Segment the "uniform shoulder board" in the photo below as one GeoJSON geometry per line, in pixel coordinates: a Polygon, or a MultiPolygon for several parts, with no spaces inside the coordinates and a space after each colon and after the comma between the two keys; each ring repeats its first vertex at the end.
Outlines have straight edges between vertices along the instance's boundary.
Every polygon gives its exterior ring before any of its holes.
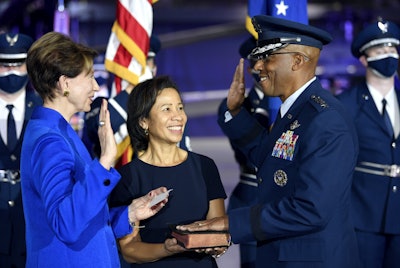
{"type": "Polygon", "coordinates": [[[315,95],[311,95],[310,100],[310,101],[313,105],[315,107],[319,110],[324,109],[329,107],[328,103],[323,99],[319,96],[315,95]]]}

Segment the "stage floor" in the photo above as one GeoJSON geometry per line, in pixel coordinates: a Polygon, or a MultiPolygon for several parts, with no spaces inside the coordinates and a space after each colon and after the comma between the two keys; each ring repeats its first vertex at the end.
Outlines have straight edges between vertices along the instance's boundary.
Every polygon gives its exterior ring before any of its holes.
{"type": "MultiPolygon", "coordinates": [[[[225,190],[229,198],[232,191],[239,179],[239,170],[233,156],[233,152],[227,138],[223,136],[210,136],[206,137],[191,137],[192,151],[205,155],[213,159],[218,167],[225,190]]],[[[217,259],[217,262],[220,268],[240,268],[240,263],[239,246],[234,244],[229,249],[224,255],[217,259]]],[[[226,199],[225,205],[227,206],[228,199],[226,199]]]]}

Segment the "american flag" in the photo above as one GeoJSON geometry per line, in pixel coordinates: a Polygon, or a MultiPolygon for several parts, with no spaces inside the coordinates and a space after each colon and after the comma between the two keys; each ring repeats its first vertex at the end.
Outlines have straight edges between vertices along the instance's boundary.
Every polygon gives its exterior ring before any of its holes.
{"type": "Polygon", "coordinates": [[[111,34],[108,43],[106,52],[105,67],[109,72],[113,73],[116,77],[111,97],[118,93],[129,83],[136,85],[139,81],[139,77],[144,71],[146,64],[146,60],[149,49],[149,42],[153,26],[153,10],[152,5],[158,0],[118,0],[117,5],[116,20],[113,25],[111,34]]]}
{"type": "MultiPolygon", "coordinates": [[[[146,60],[150,45],[150,38],[153,27],[153,4],[158,0],[118,0],[116,12],[116,17],[108,43],[105,58],[105,69],[115,75],[115,77],[109,97],[113,97],[122,91],[129,83],[135,85],[139,83],[139,78],[144,72],[146,65],[146,60]]],[[[119,158],[116,167],[129,162],[132,157],[133,152],[131,147],[129,138],[124,130],[124,134],[121,139],[117,139],[118,154],[119,158]]],[[[115,133],[115,135],[120,135],[120,133],[115,133]]]]}

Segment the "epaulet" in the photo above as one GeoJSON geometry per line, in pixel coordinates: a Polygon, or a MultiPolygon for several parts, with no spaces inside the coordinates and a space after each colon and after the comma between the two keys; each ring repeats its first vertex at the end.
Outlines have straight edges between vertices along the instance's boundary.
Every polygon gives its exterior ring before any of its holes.
{"type": "Polygon", "coordinates": [[[311,95],[310,100],[311,104],[318,110],[322,110],[329,107],[328,103],[323,99],[319,96],[315,95],[311,95]]]}

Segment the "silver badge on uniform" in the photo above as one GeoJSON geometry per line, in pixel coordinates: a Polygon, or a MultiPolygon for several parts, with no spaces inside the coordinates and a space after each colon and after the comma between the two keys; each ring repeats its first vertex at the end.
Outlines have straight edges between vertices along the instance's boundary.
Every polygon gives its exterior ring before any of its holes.
{"type": "Polygon", "coordinates": [[[295,120],[295,121],[291,123],[290,128],[290,130],[293,130],[299,127],[300,127],[301,124],[297,121],[299,120],[295,120]]]}
{"type": "Polygon", "coordinates": [[[277,170],[274,174],[274,181],[277,185],[282,187],[286,185],[287,184],[288,178],[286,172],[282,170],[277,170]]]}

